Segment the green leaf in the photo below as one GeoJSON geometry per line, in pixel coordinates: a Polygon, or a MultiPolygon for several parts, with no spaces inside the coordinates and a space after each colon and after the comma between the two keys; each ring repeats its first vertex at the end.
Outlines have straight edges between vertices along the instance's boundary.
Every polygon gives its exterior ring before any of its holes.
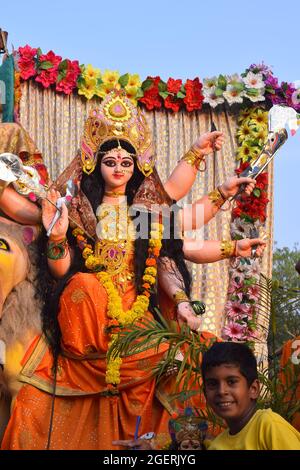
{"type": "Polygon", "coordinates": [[[275,90],[270,86],[266,86],[265,91],[268,93],[272,94],[276,94],[275,90]]]}
{"type": "Polygon", "coordinates": [[[37,56],[39,59],[40,55],[42,55],[42,51],[41,48],[38,48],[37,51],[37,56]]]}
{"type": "Polygon", "coordinates": [[[129,79],[129,74],[127,73],[123,75],[119,78],[119,80],[118,81],[122,88],[125,88],[127,86],[129,79]]]}
{"type": "Polygon", "coordinates": [[[176,95],[177,98],[180,99],[184,99],[186,95],[186,94],[181,91],[179,91],[176,95]]]}
{"type": "Polygon", "coordinates": [[[167,84],[163,81],[161,80],[158,85],[159,92],[166,92],[167,90],[167,84]]]}
{"type": "Polygon", "coordinates": [[[217,83],[217,86],[222,89],[225,90],[227,85],[227,80],[225,76],[223,75],[219,75],[217,83]]]}
{"type": "Polygon", "coordinates": [[[64,70],[65,71],[61,71],[58,75],[56,82],[58,83],[66,77],[66,71],[64,70]]]}
{"type": "Polygon", "coordinates": [[[158,93],[160,94],[159,95],[164,99],[166,99],[169,95],[169,93],[165,91],[166,92],[163,91],[158,93]]]}
{"type": "Polygon", "coordinates": [[[40,69],[45,70],[51,69],[53,66],[53,64],[49,61],[45,61],[41,62],[41,63],[39,67],[40,69]]]}
{"type": "Polygon", "coordinates": [[[146,90],[150,89],[153,84],[153,80],[149,79],[147,79],[142,83],[141,87],[143,91],[148,91],[146,90]]]}
{"type": "Polygon", "coordinates": [[[240,92],[244,90],[245,88],[245,87],[244,83],[236,81],[232,83],[233,88],[238,91],[240,92]]]}
{"type": "Polygon", "coordinates": [[[258,196],[259,198],[261,194],[261,190],[259,188],[255,188],[253,191],[253,195],[258,198],[258,196]]]}
{"type": "Polygon", "coordinates": [[[144,93],[142,89],[140,88],[138,88],[136,95],[136,99],[142,98],[144,95],[144,93]]]}
{"type": "Polygon", "coordinates": [[[260,91],[258,89],[254,88],[246,88],[245,90],[248,95],[255,96],[259,95],[260,91]]]}
{"type": "Polygon", "coordinates": [[[77,77],[77,86],[80,86],[84,84],[85,82],[85,81],[82,75],[79,75],[78,79],[77,77]]]}
{"type": "Polygon", "coordinates": [[[224,92],[224,90],[222,88],[218,87],[215,89],[215,95],[218,97],[222,97],[224,92]]]}
{"type": "Polygon", "coordinates": [[[60,71],[66,70],[68,65],[67,59],[66,59],[61,62],[60,63],[58,69],[60,71]]]}

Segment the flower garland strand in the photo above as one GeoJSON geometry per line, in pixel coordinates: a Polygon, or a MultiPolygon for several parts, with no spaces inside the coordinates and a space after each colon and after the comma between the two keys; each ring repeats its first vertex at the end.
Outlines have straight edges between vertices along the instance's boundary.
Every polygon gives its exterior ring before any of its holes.
{"type": "MultiPolygon", "coordinates": [[[[147,259],[143,277],[142,292],[136,299],[131,308],[126,311],[123,310],[121,298],[110,277],[106,272],[101,271],[96,274],[97,279],[100,281],[106,291],[108,299],[108,304],[107,315],[109,319],[107,326],[107,330],[110,334],[109,349],[113,346],[118,339],[118,334],[121,327],[126,327],[134,322],[143,318],[148,309],[150,296],[156,283],[157,273],[157,259],[159,256],[162,244],[163,225],[159,223],[152,223],[151,228],[147,259]]],[[[92,271],[98,271],[101,267],[100,260],[95,256],[91,245],[87,243],[87,239],[84,236],[84,232],[79,228],[75,228],[72,233],[76,237],[77,243],[82,252],[85,262],[86,267],[92,271]]],[[[106,377],[106,383],[114,387],[120,383],[120,368],[122,364],[122,358],[118,355],[113,357],[111,355],[107,362],[106,377]]]]}
{"type": "MultiPolygon", "coordinates": [[[[238,340],[252,342],[258,339],[258,329],[255,306],[259,297],[259,290],[257,283],[260,277],[260,262],[256,259],[239,258],[235,267],[229,267],[229,279],[228,297],[225,307],[226,322],[221,335],[227,340],[238,340]]],[[[251,237],[251,231],[260,227],[266,219],[268,174],[264,172],[256,178],[256,187],[250,196],[242,196],[232,211],[231,236],[235,240],[251,237]]],[[[237,158],[240,162],[240,167],[235,171],[238,175],[258,156],[266,140],[268,133],[268,112],[260,108],[246,109],[241,111],[238,119],[239,125],[237,132],[237,138],[239,145],[237,152],[237,158]]]]}
{"type": "Polygon", "coordinates": [[[185,83],[180,79],[169,78],[165,83],[159,76],[149,76],[142,82],[138,74],[128,74],[120,75],[119,72],[107,70],[101,73],[100,69],[94,67],[90,64],[80,66],[78,61],[64,60],[52,51],[44,55],[40,48],[32,48],[28,45],[19,48],[15,55],[16,67],[23,80],[34,80],[45,88],[53,86],[56,91],[69,95],[75,91],[89,100],[93,98],[102,99],[115,88],[124,88],[127,96],[133,103],[143,105],[149,110],[164,108],[176,112],[183,110],[190,112],[201,109],[204,103],[213,108],[226,103],[230,106],[268,101],[268,105],[281,104],[293,107],[296,111],[300,112],[300,87],[286,82],[280,84],[270,68],[263,64],[253,64],[240,75],[236,74],[226,76],[221,74],[217,77],[205,78],[202,84],[197,76],[194,80],[187,79],[185,83]]]}

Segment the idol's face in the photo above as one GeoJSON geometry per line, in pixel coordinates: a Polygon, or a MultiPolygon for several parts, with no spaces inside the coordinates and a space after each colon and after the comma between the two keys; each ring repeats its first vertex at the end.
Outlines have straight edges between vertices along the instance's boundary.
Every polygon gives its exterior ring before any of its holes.
{"type": "Polygon", "coordinates": [[[108,190],[125,189],[128,182],[131,178],[134,172],[134,161],[132,156],[125,150],[121,148],[116,148],[111,150],[104,154],[101,161],[101,167],[100,167],[102,176],[105,182],[105,189],[108,190]]]}

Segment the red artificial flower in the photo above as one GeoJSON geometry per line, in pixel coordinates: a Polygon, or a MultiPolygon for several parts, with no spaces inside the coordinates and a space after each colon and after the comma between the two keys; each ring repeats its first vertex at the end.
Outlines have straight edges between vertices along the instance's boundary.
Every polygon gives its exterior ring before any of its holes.
{"type": "Polygon", "coordinates": [[[24,46],[26,47],[20,47],[18,51],[20,56],[19,60],[18,61],[18,65],[20,70],[20,74],[22,79],[26,80],[35,75],[36,74],[36,70],[35,57],[37,52],[37,48],[32,48],[28,45],[24,46]]]}
{"type": "Polygon", "coordinates": [[[188,79],[185,85],[186,93],[184,100],[183,100],[186,106],[187,111],[199,110],[201,109],[204,98],[201,92],[202,86],[201,82],[200,84],[199,78],[195,78],[194,80],[190,80],[188,79]]]}
{"type": "Polygon", "coordinates": [[[167,84],[167,91],[170,93],[176,94],[179,92],[182,85],[182,80],[180,79],[174,80],[176,79],[169,78],[167,84]]]}
{"type": "Polygon", "coordinates": [[[53,51],[50,51],[46,54],[41,54],[39,58],[39,70],[38,75],[35,80],[41,83],[47,89],[51,84],[55,83],[58,75],[58,66],[62,59],[60,56],[56,56],[53,51]],[[41,68],[44,62],[49,62],[53,65],[49,68],[45,69],[41,68]]]}
{"type": "Polygon", "coordinates": [[[164,104],[166,108],[171,109],[175,112],[178,112],[181,106],[181,102],[179,99],[175,98],[171,95],[168,95],[166,99],[164,100],[164,104]]]}
{"type": "Polygon", "coordinates": [[[76,88],[77,79],[81,72],[78,61],[71,61],[67,58],[67,66],[66,73],[65,77],[60,80],[56,85],[56,90],[59,91],[63,92],[66,94],[71,94],[74,88],[76,88]]]}
{"type": "Polygon", "coordinates": [[[237,175],[241,174],[244,170],[248,168],[250,164],[249,162],[244,162],[240,164],[239,169],[238,167],[235,171],[237,175]]]}
{"type": "Polygon", "coordinates": [[[148,110],[152,110],[156,108],[159,109],[162,105],[162,101],[160,96],[159,95],[159,90],[158,85],[161,79],[157,76],[158,77],[147,77],[147,80],[152,80],[152,84],[148,89],[144,91],[144,96],[138,100],[141,102],[145,105],[148,110]]]}
{"type": "Polygon", "coordinates": [[[264,186],[268,184],[268,173],[266,172],[259,174],[258,177],[256,179],[257,183],[264,185],[264,186]]]}

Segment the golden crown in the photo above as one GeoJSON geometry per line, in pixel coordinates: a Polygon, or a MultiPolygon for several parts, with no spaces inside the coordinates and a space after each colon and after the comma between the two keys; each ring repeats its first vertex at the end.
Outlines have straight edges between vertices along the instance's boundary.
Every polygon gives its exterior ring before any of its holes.
{"type": "Polygon", "coordinates": [[[114,90],[106,96],[99,107],[91,110],[85,124],[83,137],[81,145],[81,158],[83,171],[88,174],[92,173],[95,168],[97,160],[97,152],[103,143],[111,140],[126,141],[132,145],[135,150],[138,168],[145,176],[149,176],[152,172],[154,165],[154,158],[152,148],[151,133],[147,122],[141,110],[139,109],[127,98],[124,90],[114,90]]]}

